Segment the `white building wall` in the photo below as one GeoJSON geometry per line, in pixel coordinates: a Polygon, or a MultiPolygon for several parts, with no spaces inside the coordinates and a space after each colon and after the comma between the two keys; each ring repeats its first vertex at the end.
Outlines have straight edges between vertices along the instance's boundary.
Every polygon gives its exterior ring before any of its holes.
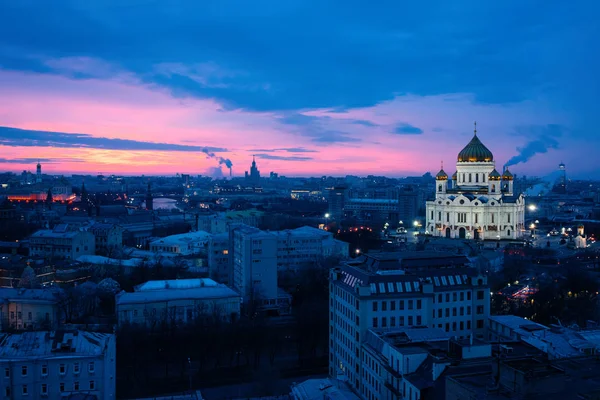
{"type": "Polygon", "coordinates": [[[63,353],[53,357],[28,358],[17,360],[0,359],[0,396],[5,399],[20,400],[47,399],[52,400],[61,400],[75,393],[83,393],[95,395],[102,400],[111,400],[116,399],[116,344],[114,334],[103,354],[98,356],[74,355],[63,353]],[[48,392],[43,394],[44,388],[48,392]]]}

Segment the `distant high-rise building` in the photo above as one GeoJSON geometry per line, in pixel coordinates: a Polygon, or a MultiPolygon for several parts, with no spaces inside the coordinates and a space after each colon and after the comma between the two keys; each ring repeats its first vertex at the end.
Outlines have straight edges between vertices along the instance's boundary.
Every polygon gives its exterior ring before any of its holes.
{"type": "Polygon", "coordinates": [[[559,177],[553,189],[554,193],[562,193],[562,194],[566,193],[566,185],[567,181],[566,174],[566,168],[565,164],[561,162],[559,165],[559,173],[560,171],[559,177]]]}
{"type": "Polygon", "coordinates": [[[412,221],[418,217],[419,209],[419,192],[416,187],[412,186],[405,186],[398,189],[398,208],[399,220],[404,221],[405,224],[412,224],[412,221]]]}
{"type": "Polygon", "coordinates": [[[328,208],[329,218],[336,220],[341,220],[344,216],[344,210],[347,194],[347,188],[343,186],[338,186],[329,189],[328,196],[328,208]]]}
{"type": "Polygon", "coordinates": [[[260,183],[260,172],[257,167],[256,165],[255,156],[253,156],[253,160],[251,166],[250,173],[247,172],[249,171],[245,171],[245,178],[247,182],[253,186],[258,186],[260,183]]]}
{"type": "Polygon", "coordinates": [[[36,183],[41,183],[42,181],[42,168],[40,163],[39,160],[36,169],[36,183]]]}
{"type": "Polygon", "coordinates": [[[153,210],[153,198],[151,188],[151,183],[149,182],[147,187],[146,200],[145,198],[146,208],[148,210],[153,210]]]}

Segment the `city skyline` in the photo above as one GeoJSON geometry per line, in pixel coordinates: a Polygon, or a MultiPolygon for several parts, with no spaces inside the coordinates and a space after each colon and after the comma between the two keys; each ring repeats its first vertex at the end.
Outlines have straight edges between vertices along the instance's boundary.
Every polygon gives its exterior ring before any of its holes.
{"type": "Polygon", "coordinates": [[[590,50],[597,29],[593,15],[598,6],[591,2],[586,9],[560,2],[492,5],[469,2],[435,7],[386,5],[369,8],[315,5],[302,2],[214,7],[185,1],[169,6],[154,2],[130,1],[121,5],[68,3],[32,6],[25,3],[1,4],[0,10],[8,22],[0,27],[0,160],[4,171],[34,170],[39,158],[48,174],[85,173],[167,175],[185,173],[229,176],[227,165],[232,162],[234,176],[243,176],[254,155],[264,176],[272,170],[286,176],[371,175],[403,176],[437,172],[442,160],[448,173],[454,172],[457,153],[471,140],[475,119],[480,139],[493,153],[499,169],[508,163],[515,174],[545,176],[556,170],[559,162],[565,162],[570,177],[585,178],[598,174],[600,167],[593,161],[600,139],[589,132],[597,125],[598,56],[590,50]]]}

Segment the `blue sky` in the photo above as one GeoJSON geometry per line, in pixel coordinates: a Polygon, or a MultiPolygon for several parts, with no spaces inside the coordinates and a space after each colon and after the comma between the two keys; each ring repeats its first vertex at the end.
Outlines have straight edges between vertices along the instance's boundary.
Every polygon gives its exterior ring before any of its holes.
{"type": "Polygon", "coordinates": [[[0,95],[0,161],[5,160],[6,169],[29,166],[18,162],[37,156],[58,160],[50,168],[81,171],[89,159],[89,169],[122,172],[201,172],[218,165],[219,157],[233,161],[238,174],[248,167],[252,153],[257,153],[260,166],[290,175],[355,173],[400,175],[437,170],[441,159],[450,166],[471,135],[473,121],[477,119],[481,140],[492,150],[501,166],[510,159],[518,173],[545,175],[563,160],[573,176],[592,177],[600,170],[594,156],[600,146],[600,137],[593,132],[598,125],[600,56],[598,50],[600,3],[591,1],[417,2],[297,1],[214,2],[133,0],[44,2],[23,0],[0,2],[0,87],[7,88],[0,95]],[[23,129],[23,143],[5,138],[12,127],[23,129]],[[42,133],[55,136],[36,145],[29,139],[42,133]],[[215,157],[193,153],[206,147],[215,157]]]}

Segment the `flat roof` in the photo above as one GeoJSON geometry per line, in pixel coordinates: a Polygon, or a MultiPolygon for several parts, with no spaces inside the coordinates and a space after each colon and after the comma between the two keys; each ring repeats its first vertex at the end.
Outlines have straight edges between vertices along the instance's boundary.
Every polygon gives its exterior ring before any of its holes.
{"type": "Polygon", "coordinates": [[[150,242],[150,245],[177,245],[186,244],[197,241],[208,240],[212,234],[204,231],[196,231],[182,234],[173,235],[161,238],[150,242]]]}

